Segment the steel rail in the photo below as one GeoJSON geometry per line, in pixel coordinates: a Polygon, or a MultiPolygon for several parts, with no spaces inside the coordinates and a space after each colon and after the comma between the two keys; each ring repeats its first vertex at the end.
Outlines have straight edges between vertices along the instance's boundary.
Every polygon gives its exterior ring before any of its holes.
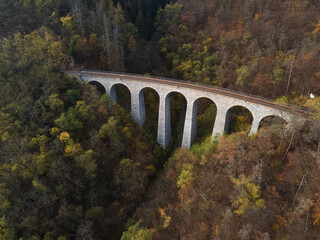
{"type": "Polygon", "coordinates": [[[129,79],[134,80],[138,79],[142,81],[181,87],[185,87],[191,89],[195,89],[208,92],[215,93],[220,95],[227,96],[251,102],[260,104],[265,106],[270,107],[289,112],[297,112],[304,115],[308,115],[310,111],[306,109],[301,108],[294,106],[288,106],[276,104],[274,100],[261,97],[250,94],[237,91],[229,89],[220,88],[215,86],[210,86],[202,84],[189,82],[184,81],[180,80],[166,78],[141,75],[137,74],[132,74],[112,72],[105,71],[91,70],[82,70],[79,75],[94,75],[92,76],[99,75],[106,76],[106,75],[129,79]]]}

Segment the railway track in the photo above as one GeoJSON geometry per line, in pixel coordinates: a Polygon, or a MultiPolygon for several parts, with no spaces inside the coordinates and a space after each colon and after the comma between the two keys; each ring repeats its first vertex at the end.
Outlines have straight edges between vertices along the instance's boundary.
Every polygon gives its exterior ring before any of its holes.
{"type": "Polygon", "coordinates": [[[142,75],[111,72],[100,71],[92,70],[84,70],[80,71],[80,75],[89,76],[108,76],[136,80],[155,83],[160,84],[168,85],[181,87],[185,87],[191,89],[195,89],[235,98],[263,105],[269,107],[274,108],[288,112],[295,112],[304,115],[308,116],[310,111],[306,109],[304,109],[294,106],[280,105],[273,101],[274,100],[264,98],[257,96],[228,89],[218,88],[219,87],[205,85],[194,83],[173,79],[164,78],[158,77],[151,77],[142,75]]]}

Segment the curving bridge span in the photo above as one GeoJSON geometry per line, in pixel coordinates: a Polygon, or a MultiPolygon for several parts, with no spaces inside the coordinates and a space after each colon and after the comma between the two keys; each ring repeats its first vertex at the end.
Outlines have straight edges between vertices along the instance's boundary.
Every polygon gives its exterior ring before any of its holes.
{"type": "Polygon", "coordinates": [[[230,118],[230,109],[236,106],[240,106],[244,107],[250,111],[253,117],[252,128],[251,126],[250,134],[256,133],[262,120],[266,117],[271,116],[276,116],[281,118],[290,124],[299,115],[305,115],[306,113],[300,109],[294,107],[279,105],[271,100],[248,94],[221,88],[170,79],[131,74],[85,70],[84,70],[82,71],[70,71],[64,72],[68,75],[76,77],[88,83],[92,83],[97,82],[104,86],[106,92],[110,97],[112,102],[117,100],[115,85],[120,84],[125,85],[129,90],[131,94],[131,118],[140,125],[144,124],[146,117],[144,99],[144,88],[152,88],[158,93],[160,102],[159,107],[157,141],[164,149],[168,146],[171,140],[171,130],[170,107],[169,97],[171,93],[177,92],[183,95],[187,102],[182,141],[182,147],[189,149],[196,137],[197,121],[197,106],[199,98],[207,98],[213,101],[217,108],[217,112],[212,134],[213,137],[228,130],[230,118]]]}

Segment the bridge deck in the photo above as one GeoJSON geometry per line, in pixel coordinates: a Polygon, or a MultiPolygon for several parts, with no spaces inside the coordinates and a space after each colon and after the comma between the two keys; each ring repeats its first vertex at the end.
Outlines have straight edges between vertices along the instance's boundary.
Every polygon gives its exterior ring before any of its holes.
{"type": "Polygon", "coordinates": [[[296,106],[288,105],[281,105],[273,100],[250,94],[229,89],[221,88],[215,86],[211,86],[202,84],[167,78],[148,76],[136,74],[132,74],[112,72],[105,71],[89,70],[84,70],[80,71],[69,71],[67,72],[69,75],[78,76],[78,77],[82,75],[87,76],[97,76],[116,77],[124,79],[132,80],[136,80],[168,85],[174,86],[178,86],[187,88],[210,92],[217,94],[231,97],[255,103],[263,105],[269,107],[289,112],[294,112],[306,115],[310,112],[308,109],[300,108],[296,106]]]}

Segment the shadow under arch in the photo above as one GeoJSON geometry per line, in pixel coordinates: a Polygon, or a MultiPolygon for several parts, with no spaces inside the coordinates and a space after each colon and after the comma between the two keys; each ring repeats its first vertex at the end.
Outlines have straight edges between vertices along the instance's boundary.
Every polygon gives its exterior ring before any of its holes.
{"type": "Polygon", "coordinates": [[[130,112],[131,112],[131,92],[129,88],[125,85],[121,83],[116,83],[111,87],[110,92],[111,101],[113,102],[116,101],[117,103],[118,104],[123,107],[130,112]]]}
{"type": "Polygon", "coordinates": [[[182,93],[174,91],[169,93],[168,93],[165,99],[166,102],[169,101],[170,111],[171,137],[171,141],[170,146],[174,147],[180,147],[182,144],[182,140],[184,128],[185,118],[186,114],[187,100],[185,96],[182,93]]]}
{"type": "Polygon", "coordinates": [[[146,88],[141,89],[139,93],[139,97],[141,94],[144,99],[145,108],[145,112],[146,118],[144,124],[142,125],[146,132],[152,136],[152,139],[157,139],[158,120],[159,110],[160,97],[158,92],[154,89],[149,87],[144,87],[146,88]]]}
{"type": "Polygon", "coordinates": [[[283,118],[279,116],[273,115],[270,115],[266,116],[261,120],[259,124],[259,129],[258,127],[259,131],[261,128],[272,127],[272,126],[281,127],[288,125],[288,122],[283,118]]]}
{"type": "Polygon", "coordinates": [[[100,82],[96,81],[91,81],[87,83],[92,86],[93,86],[95,90],[101,94],[105,94],[106,92],[106,90],[104,86],[100,82]]]}
{"type": "Polygon", "coordinates": [[[225,132],[228,134],[239,132],[248,132],[249,135],[249,133],[251,129],[253,121],[253,115],[251,111],[247,108],[243,106],[239,105],[234,105],[236,106],[233,106],[227,111],[225,123],[225,132]]]}
{"type": "Polygon", "coordinates": [[[212,134],[217,112],[217,107],[215,103],[212,99],[205,97],[200,97],[194,102],[194,106],[192,107],[196,108],[196,126],[195,139],[194,143],[200,143],[206,139],[206,137],[211,136],[212,134]]]}

